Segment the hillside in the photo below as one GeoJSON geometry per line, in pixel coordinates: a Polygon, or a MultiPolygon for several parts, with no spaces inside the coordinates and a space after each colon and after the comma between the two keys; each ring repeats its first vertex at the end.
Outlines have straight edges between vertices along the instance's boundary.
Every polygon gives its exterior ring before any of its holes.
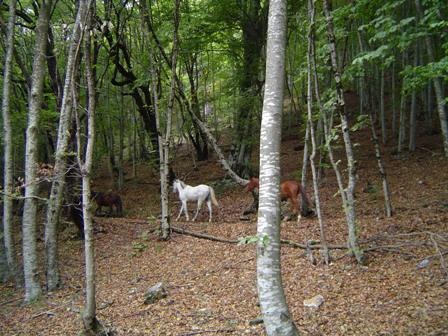
{"type": "MultiPolygon", "coordinates": [[[[364,130],[355,135],[354,141],[358,143],[355,154],[358,161],[357,210],[360,237],[366,250],[367,266],[358,266],[345,250],[331,249],[332,263],[327,268],[316,251],[317,265],[312,265],[302,250],[285,245],[282,250],[282,270],[284,286],[290,310],[299,329],[305,335],[448,335],[448,269],[440,261],[439,253],[446,253],[448,246],[448,171],[438,135],[419,135],[417,152],[398,158],[392,146],[383,149],[386,171],[388,175],[395,214],[391,219],[383,216],[383,197],[369,131],[364,130]],[[326,298],[324,303],[316,312],[304,307],[302,301],[319,294],[326,298]],[[417,266],[427,257],[430,263],[424,267],[417,266]]],[[[124,202],[125,218],[95,217],[97,226],[103,229],[96,236],[98,318],[105,324],[112,325],[119,335],[264,335],[262,324],[249,324],[261,314],[257,303],[255,246],[222,243],[175,233],[169,242],[159,241],[154,231],[159,209],[158,172],[141,163],[134,179],[128,166],[125,188],[121,193],[124,202]],[[143,305],[143,296],[148,288],[161,280],[168,286],[168,296],[153,305],[143,305]]],[[[77,335],[81,325],[80,315],[83,307],[83,242],[74,238],[74,227],[68,223],[61,235],[60,261],[64,288],[47,295],[43,301],[28,307],[21,306],[22,293],[7,286],[0,287],[0,322],[2,335],[77,335]]],[[[256,219],[253,215],[250,221],[240,221],[240,215],[251,202],[251,195],[244,192],[240,186],[222,182],[223,172],[213,160],[197,163],[197,169],[193,169],[191,155],[180,148],[174,167],[179,176],[186,176],[185,181],[192,185],[203,183],[215,186],[220,208],[214,210],[213,223],[207,223],[208,214],[204,207],[197,222],[173,222],[180,208],[174,194],[170,193],[172,225],[226,239],[236,239],[256,233],[256,219]]],[[[329,245],[345,244],[347,230],[334,175],[330,168],[324,171],[320,193],[329,245]]],[[[320,238],[317,218],[303,218],[299,224],[295,221],[281,222],[282,238],[301,243],[320,238]]],[[[282,178],[293,178],[301,168],[302,152],[294,150],[300,140],[290,135],[285,137],[282,147],[282,178]]],[[[104,169],[99,169],[93,186],[99,190],[111,189],[112,185],[104,169]]],[[[190,204],[190,214],[196,205],[190,204]]]]}

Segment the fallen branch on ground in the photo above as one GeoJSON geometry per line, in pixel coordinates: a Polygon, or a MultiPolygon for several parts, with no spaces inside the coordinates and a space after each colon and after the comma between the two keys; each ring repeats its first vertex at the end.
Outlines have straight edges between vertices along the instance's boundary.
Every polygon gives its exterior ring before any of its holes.
{"type": "Polygon", "coordinates": [[[184,333],[179,334],[179,336],[190,336],[202,334],[213,333],[232,333],[236,331],[237,330],[231,329],[217,329],[215,330],[208,330],[196,331],[184,333]]]}
{"type": "Polygon", "coordinates": [[[188,230],[182,228],[171,226],[171,230],[174,232],[191,236],[210,240],[215,241],[226,243],[237,244],[239,240],[231,240],[223,238],[213,236],[188,230]]]}

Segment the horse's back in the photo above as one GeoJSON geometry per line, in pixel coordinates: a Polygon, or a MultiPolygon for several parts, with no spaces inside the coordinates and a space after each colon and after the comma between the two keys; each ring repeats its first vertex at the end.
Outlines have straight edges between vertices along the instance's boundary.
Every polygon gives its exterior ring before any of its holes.
{"type": "Polygon", "coordinates": [[[210,191],[210,187],[206,185],[202,184],[195,186],[185,186],[184,191],[189,201],[190,200],[194,200],[203,199],[207,197],[209,195],[210,191]]]}

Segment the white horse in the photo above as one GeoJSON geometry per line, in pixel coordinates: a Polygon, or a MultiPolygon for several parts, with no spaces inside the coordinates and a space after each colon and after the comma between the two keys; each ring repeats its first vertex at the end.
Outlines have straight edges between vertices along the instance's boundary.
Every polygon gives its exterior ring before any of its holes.
{"type": "Polygon", "coordinates": [[[212,207],[211,205],[212,201],[215,206],[219,206],[218,205],[213,188],[209,186],[202,184],[194,187],[187,185],[182,181],[177,179],[173,183],[173,192],[177,191],[182,204],[180,211],[176,219],[176,222],[184,211],[187,221],[189,220],[187,205],[187,201],[197,201],[197,208],[196,213],[192,221],[195,221],[196,218],[204,200],[206,200],[209,211],[209,223],[212,219],[212,207]]]}

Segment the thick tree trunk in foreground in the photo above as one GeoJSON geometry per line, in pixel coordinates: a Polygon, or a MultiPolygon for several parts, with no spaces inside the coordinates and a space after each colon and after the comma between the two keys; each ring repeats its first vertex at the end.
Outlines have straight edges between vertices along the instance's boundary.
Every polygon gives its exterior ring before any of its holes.
{"type": "Polygon", "coordinates": [[[25,303],[29,303],[36,300],[40,297],[42,292],[39,280],[37,257],[36,228],[37,196],[38,189],[37,178],[37,156],[38,124],[39,112],[41,108],[43,85],[43,81],[45,73],[45,53],[47,42],[47,35],[49,23],[49,15],[52,4],[52,0],[43,1],[40,9],[40,13],[36,27],[36,41],[34,53],[32,76],[31,93],[29,98],[28,123],[26,134],[25,175],[25,198],[22,223],[23,237],[23,256],[25,287],[25,303]]]}
{"type": "Polygon", "coordinates": [[[286,301],[282,283],[280,259],[280,201],[279,196],[280,174],[280,153],[284,80],[285,62],[286,27],[286,0],[275,0],[270,2],[268,27],[266,74],[266,84],[263,107],[260,140],[260,185],[257,233],[258,238],[257,249],[257,281],[260,304],[266,331],[268,335],[298,335],[298,331],[291,317],[286,301]]]}

